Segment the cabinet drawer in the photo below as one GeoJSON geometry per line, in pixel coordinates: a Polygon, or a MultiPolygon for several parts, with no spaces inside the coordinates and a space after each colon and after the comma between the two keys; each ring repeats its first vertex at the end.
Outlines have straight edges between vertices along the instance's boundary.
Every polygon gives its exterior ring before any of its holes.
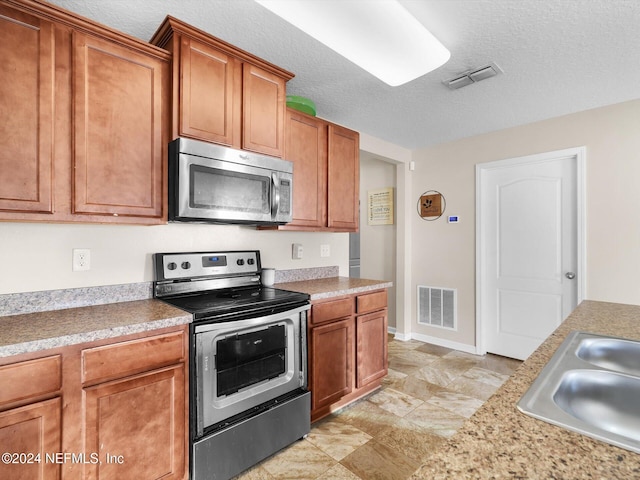
{"type": "Polygon", "coordinates": [[[16,363],[0,367],[0,383],[2,387],[0,390],[0,405],[16,402],[25,399],[55,392],[60,390],[62,381],[61,372],[61,357],[58,355],[33,360],[16,363]]]}
{"type": "Polygon", "coordinates": [[[157,368],[181,362],[185,358],[184,337],[184,331],[171,333],[83,350],[82,355],[82,384],[95,383],[113,378],[121,378],[132,374],[157,368]]]}
{"type": "Polygon", "coordinates": [[[315,325],[329,321],[345,317],[352,315],[353,311],[353,297],[313,304],[312,306],[311,319],[311,323],[315,325]]]}
{"type": "Polygon", "coordinates": [[[357,313],[362,313],[371,312],[382,309],[387,307],[387,294],[386,290],[381,291],[357,296],[357,313]]]}

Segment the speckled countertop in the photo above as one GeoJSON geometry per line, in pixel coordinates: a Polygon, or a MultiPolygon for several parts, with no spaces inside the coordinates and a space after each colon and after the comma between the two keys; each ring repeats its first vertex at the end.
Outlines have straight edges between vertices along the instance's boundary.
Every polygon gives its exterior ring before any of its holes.
{"type": "Polygon", "coordinates": [[[189,323],[192,319],[192,315],[158,300],[142,300],[48,311],[0,317],[0,357],[32,352],[147,331],[189,323]]]}
{"type": "Polygon", "coordinates": [[[504,479],[508,478],[527,479],[640,479],[640,455],[552,425],[525,415],[516,409],[516,404],[568,334],[576,330],[640,340],[640,306],[584,301],[569,317],[520,367],[504,385],[494,394],[434,456],[413,475],[411,479],[504,479]]]}
{"type": "Polygon", "coordinates": [[[324,299],[339,296],[365,292],[385,288],[389,288],[393,286],[393,282],[346,277],[336,276],[332,277],[275,284],[274,286],[278,288],[306,293],[310,295],[312,301],[324,299]]]}

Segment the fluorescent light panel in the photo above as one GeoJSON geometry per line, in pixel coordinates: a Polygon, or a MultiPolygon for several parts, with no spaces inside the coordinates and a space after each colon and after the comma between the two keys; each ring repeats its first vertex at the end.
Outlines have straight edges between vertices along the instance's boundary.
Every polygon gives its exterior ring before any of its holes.
{"type": "Polygon", "coordinates": [[[353,0],[257,0],[255,1],[391,86],[399,86],[432,71],[447,62],[451,54],[423,25],[395,0],[377,0],[373,1],[353,0]]]}

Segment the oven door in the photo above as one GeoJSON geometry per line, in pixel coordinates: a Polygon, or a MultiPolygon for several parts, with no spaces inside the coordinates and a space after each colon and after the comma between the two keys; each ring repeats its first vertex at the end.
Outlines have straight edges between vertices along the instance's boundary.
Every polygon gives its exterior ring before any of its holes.
{"type": "Polygon", "coordinates": [[[306,317],[309,304],[289,311],[257,318],[209,324],[199,324],[194,326],[196,415],[195,424],[197,437],[202,436],[206,430],[215,429],[231,417],[247,411],[263,403],[306,386],[306,317]]]}

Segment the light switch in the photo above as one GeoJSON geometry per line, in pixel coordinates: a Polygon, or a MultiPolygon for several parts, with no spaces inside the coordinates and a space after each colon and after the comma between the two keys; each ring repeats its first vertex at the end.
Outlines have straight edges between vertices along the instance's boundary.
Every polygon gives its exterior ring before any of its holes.
{"type": "Polygon", "coordinates": [[[302,259],[303,257],[303,245],[301,244],[292,244],[292,259],[302,259]]]}

